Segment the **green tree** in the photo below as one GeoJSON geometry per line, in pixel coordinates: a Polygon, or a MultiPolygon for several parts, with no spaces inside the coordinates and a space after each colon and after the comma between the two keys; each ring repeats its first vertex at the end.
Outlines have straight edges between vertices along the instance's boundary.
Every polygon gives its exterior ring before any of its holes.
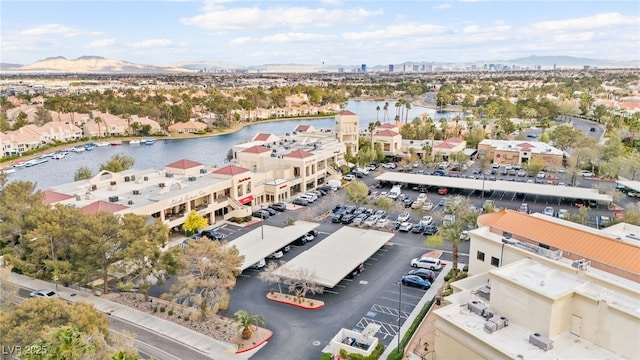
{"type": "Polygon", "coordinates": [[[197,213],[197,212],[193,210],[189,212],[189,213],[182,227],[185,231],[185,236],[190,236],[198,232],[198,230],[207,226],[207,219],[197,213]]]}
{"type": "Polygon", "coordinates": [[[392,208],[395,202],[391,199],[387,197],[383,196],[379,197],[378,198],[376,204],[378,208],[379,208],[386,211],[392,208]]]}
{"type": "Polygon", "coordinates": [[[120,172],[126,170],[130,168],[134,165],[135,161],[130,155],[122,154],[116,154],[111,157],[110,160],[100,166],[100,171],[105,170],[113,172],[120,172]]]}
{"type": "Polygon", "coordinates": [[[38,126],[42,126],[47,123],[53,121],[50,111],[46,109],[43,107],[38,107],[34,117],[34,123],[38,126]]]}
{"type": "Polygon", "coordinates": [[[552,143],[558,148],[564,151],[574,146],[584,135],[579,131],[574,129],[571,125],[567,124],[563,124],[555,127],[550,131],[548,133],[549,138],[552,143]]]}
{"type": "Polygon", "coordinates": [[[367,202],[368,194],[368,186],[362,181],[355,180],[348,183],[350,184],[345,187],[345,191],[348,199],[352,202],[359,205],[367,202]]]}
{"type": "Polygon", "coordinates": [[[199,310],[200,318],[204,321],[210,312],[216,312],[221,308],[226,308],[229,300],[228,288],[234,285],[236,278],[241,272],[241,266],[244,260],[244,255],[240,255],[236,246],[229,246],[227,242],[209,241],[201,241],[197,242],[190,242],[181,260],[180,271],[177,282],[170,288],[175,299],[182,304],[192,306],[199,310]]]}
{"type": "Polygon", "coordinates": [[[102,137],[101,126],[101,125],[103,122],[102,118],[100,117],[96,117],[94,120],[98,127],[98,138],[102,137]]]}
{"type": "Polygon", "coordinates": [[[0,228],[0,248],[10,245],[16,245],[23,235],[37,227],[38,219],[32,216],[34,210],[44,207],[44,193],[36,189],[35,183],[19,181],[13,181],[0,188],[0,213],[2,218],[2,222],[0,228]]]}
{"type": "Polygon", "coordinates": [[[71,360],[83,359],[85,354],[96,352],[95,351],[95,347],[90,344],[84,337],[82,333],[77,328],[70,326],[64,326],[59,328],[54,332],[52,340],[46,344],[46,357],[50,359],[71,360]]]}
{"type": "Polygon", "coordinates": [[[246,340],[251,338],[254,331],[254,326],[264,325],[265,321],[263,317],[258,315],[254,315],[245,310],[239,310],[234,313],[233,321],[237,323],[238,330],[241,330],[241,337],[246,340]]]}
{"type": "Polygon", "coordinates": [[[74,175],[74,181],[84,180],[89,179],[93,176],[91,171],[89,167],[85,166],[83,166],[78,169],[74,175]]]}
{"type": "Polygon", "coordinates": [[[536,176],[546,165],[545,161],[540,158],[536,157],[529,159],[529,160],[525,166],[526,169],[530,177],[531,176],[536,176]]]}
{"type": "Polygon", "coordinates": [[[24,112],[21,111],[16,118],[16,120],[14,121],[12,129],[16,130],[24,126],[29,124],[28,119],[28,115],[24,112]]]}

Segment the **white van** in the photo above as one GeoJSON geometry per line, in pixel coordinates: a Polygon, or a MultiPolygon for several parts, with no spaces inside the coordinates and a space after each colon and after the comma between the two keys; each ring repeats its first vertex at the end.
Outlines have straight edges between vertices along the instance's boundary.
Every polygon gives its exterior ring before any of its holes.
{"type": "Polygon", "coordinates": [[[303,195],[305,195],[310,197],[313,198],[313,202],[314,201],[318,199],[318,195],[312,192],[308,192],[303,195]]]}
{"type": "Polygon", "coordinates": [[[298,198],[303,199],[310,203],[313,203],[315,200],[316,199],[312,196],[307,194],[303,194],[298,197],[298,198]]]}
{"type": "Polygon", "coordinates": [[[395,186],[393,186],[392,189],[388,192],[387,197],[394,200],[398,199],[398,198],[401,194],[401,187],[397,185],[395,186]]]}

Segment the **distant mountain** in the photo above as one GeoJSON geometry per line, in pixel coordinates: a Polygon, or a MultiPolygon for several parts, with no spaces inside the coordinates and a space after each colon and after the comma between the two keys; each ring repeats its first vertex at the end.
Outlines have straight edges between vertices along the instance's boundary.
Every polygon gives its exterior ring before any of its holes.
{"type": "Polygon", "coordinates": [[[28,65],[5,64],[5,63],[0,64],[0,71],[11,72],[40,73],[164,73],[187,72],[192,72],[192,70],[176,67],[168,67],[137,64],[120,60],[108,59],[103,57],[93,56],[83,56],[79,58],[70,60],[60,56],[47,58],[28,65]]]}

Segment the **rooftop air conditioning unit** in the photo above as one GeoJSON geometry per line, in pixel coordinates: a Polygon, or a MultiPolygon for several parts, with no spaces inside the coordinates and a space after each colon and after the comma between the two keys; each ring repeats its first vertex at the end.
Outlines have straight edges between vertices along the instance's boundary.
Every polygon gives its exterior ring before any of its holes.
{"type": "Polygon", "coordinates": [[[119,197],[117,196],[111,196],[107,199],[109,199],[109,202],[117,202],[119,201],[119,197]]]}
{"type": "Polygon", "coordinates": [[[165,176],[168,178],[172,178],[174,176],[173,173],[167,172],[166,174],[165,172],[165,176]]]}
{"type": "Polygon", "coordinates": [[[93,184],[95,185],[91,185],[91,191],[93,191],[97,190],[97,185],[93,184]]]}
{"type": "Polygon", "coordinates": [[[82,198],[81,199],[81,195],[77,194],[74,194],[75,196],[76,201],[80,201],[82,198]]]}
{"type": "Polygon", "coordinates": [[[131,181],[135,181],[136,180],[136,176],[134,175],[130,175],[130,177],[131,181]]]}
{"type": "Polygon", "coordinates": [[[485,332],[490,333],[490,334],[498,330],[497,324],[491,321],[486,321],[484,325],[484,328],[485,332]]]}
{"type": "Polygon", "coordinates": [[[124,179],[125,182],[130,182],[131,180],[130,176],[125,176],[124,179]]]}
{"type": "Polygon", "coordinates": [[[115,186],[116,185],[116,181],[111,181],[110,184],[110,186],[115,186]]]}
{"type": "Polygon", "coordinates": [[[133,205],[133,200],[128,200],[127,204],[128,202],[128,205],[133,205]]]}
{"type": "Polygon", "coordinates": [[[160,188],[164,188],[165,187],[165,183],[159,183],[158,185],[160,188]]]}
{"type": "Polygon", "coordinates": [[[490,322],[496,324],[496,329],[498,330],[508,326],[508,320],[506,317],[494,316],[495,317],[491,317],[487,322],[490,322]]]}
{"type": "Polygon", "coordinates": [[[545,351],[547,351],[553,349],[553,344],[554,344],[553,340],[549,339],[550,338],[545,337],[538,333],[535,333],[530,335],[529,339],[529,343],[545,351]]]}
{"type": "Polygon", "coordinates": [[[138,190],[133,190],[133,195],[140,195],[140,191],[138,190]]]}
{"type": "Polygon", "coordinates": [[[205,174],[207,173],[207,169],[202,168],[202,169],[199,170],[200,174],[205,174]]]}
{"type": "Polygon", "coordinates": [[[490,287],[485,285],[486,286],[483,286],[477,290],[477,295],[485,299],[486,300],[490,300],[490,294],[491,290],[490,287]]]}
{"type": "Polygon", "coordinates": [[[467,303],[467,308],[468,306],[469,311],[478,315],[482,315],[483,311],[486,307],[482,301],[472,300],[467,303]]]}
{"type": "Polygon", "coordinates": [[[143,179],[144,181],[148,181],[150,179],[146,176],[144,176],[143,179]]]}
{"type": "Polygon", "coordinates": [[[189,176],[188,179],[188,181],[196,181],[196,177],[194,176],[189,176]]]}

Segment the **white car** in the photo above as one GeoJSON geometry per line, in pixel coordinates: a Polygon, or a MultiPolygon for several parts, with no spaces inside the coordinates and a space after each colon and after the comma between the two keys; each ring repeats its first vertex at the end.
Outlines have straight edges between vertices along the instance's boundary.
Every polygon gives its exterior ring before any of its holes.
{"type": "Polygon", "coordinates": [[[355,180],[355,176],[351,174],[348,174],[343,177],[344,180],[349,181],[355,180]]]}
{"type": "Polygon", "coordinates": [[[396,164],[394,163],[386,163],[381,166],[387,169],[392,169],[396,168],[396,164]]]}
{"type": "Polygon", "coordinates": [[[541,171],[542,172],[539,172],[536,176],[536,177],[541,179],[545,178],[546,174],[545,173],[541,171]]]}
{"type": "Polygon", "coordinates": [[[399,222],[405,222],[409,221],[411,217],[409,213],[407,212],[405,212],[398,215],[397,220],[399,222]]]}
{"type": "Polygon", "coordinates": [[[425,202],[427,199],[427,194],[425,193],[421,193],[417,196],[416,201],[422,202],[425,202]]]}
{"type": "Polygon", "coordinates": [[[409,222],[403,222],[399,225],[398,230],[398,231],[407,232],[411,231],[412,227],[413,229],[413,224],[409,222]]]}
{"type": "Polygon", "coordinates": [[[275,252],[267,257],[269,259],[277,259],[282,258],[284,254],[283,251],[279,250],[275,252]]]}
{"type": "Polygon", "coordinates": [[[422,210],[429,211],[433,209],[434,205],[432,202],[427,202],[423,204],[422,209],[422,210]]]}
{"type": "Polygon", "coordinates": [[[379,229],[382,229],[387,228],[391,225],[391,221],[388,219],[381,219],[377,221],[375,226],[379,229]]]}
{"type": "Polygon", "coordinates": [[[372,216],[371,216],[364,221],[364,225],[368,227],[372,227],[373,226],[377,223],[380,218],[374,215],[372,216]]]}
{"type": "Polygon", "coordinates": [[[423,258],[415,258],[411,260],[410,265],[415,268],[426,268],[431,270],[434,271],[440,270],[442,268],[442,264],[440,260],[435,258],[425,257],[421,257],[423,258]]]}
{"type": "Polygon", "coordinates": [[[557,213],[557,217],[561,219],[566,219],[568,214],[568,211],[565,209],[559,209],[557,213]]]}
{"type": "Polygon", "coordinates": [[[593,177],[596,175],[592,172],[587,170],[582,170],[580,173],[581,176],[586,177],[593,177]]]}
{"type": "Polygon", "coordinates": [[[49,298],[57,296],[57,295],[54,291],[46,290],[37,290],[30,293],[30,297],[32,298],[36,297],[37,298],[49,298]]]}
{"type": "Polygon", "coordinates": [[[354,219],[352,224],[356,226],[358,226],[362,224],[367,219],[367,215],[365,214],[360,214],[358,215],[357,215],[355,219],[354,219]]]}
{"type": "Polygon", "coordinates": [[[553,207],[550,207],[548,206],[544,208],[543,213],[544,215],[553,216],[554,216],[554,212],[555,214],[553,207]]]}
{"type": "Polygon", "coordinates": [[[422,217],[420,221],[420,225],[425,226],[431,225],[433,222],[433,218],[434,217],[425,215],[425,216],[422,217]]]}

